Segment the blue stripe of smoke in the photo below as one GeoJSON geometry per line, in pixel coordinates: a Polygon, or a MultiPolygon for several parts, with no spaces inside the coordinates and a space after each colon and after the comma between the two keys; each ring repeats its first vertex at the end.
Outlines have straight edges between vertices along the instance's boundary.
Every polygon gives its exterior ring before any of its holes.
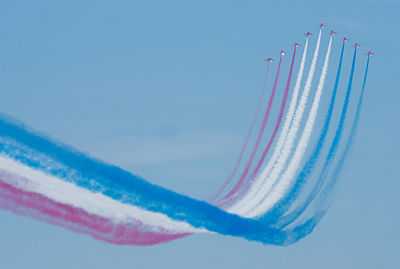
{"type": "Polygon", "coordinates": [[[301,239],[310,234],[322,218],[326,213],[330,206],[333,199],[333,190],[336,184],[341,171],[354,141],[355,136],[357,132],[364,96],[370,58],[368,57],[363,81],[362,88],[356,110],[355,116],[349,136],[347,142],[330,180],[322,192],[317,201],[317,204],[320,205],[319,209],[315,212],[313,216],[308,219],[307,221],[291,230],[287,235],[288,241],[284,244],[291,244],[301,239]]]}
{"type": "Polygon", "coordinates": [[[333,162],[336,155],[343,132],[344,125],[347,114],[349,102],[351,94],[355,65],[357,48],[356,50],[355,48],[350,75],[349,82],[347,89],[345,100],[343,105],[341,114],[338,126],[326,159],[320,175],[318,179],[316,184],[310,193],[308,197],[304,203],[303,207],[297,209],[291,214],[281,219],[279,227],[285,227],[291,223],[296,219],[293,216],[297,218],[305,209],[315,198],[317,196],[325,182],[330,168],[333,162]]]}
{"type": "Polygon", "coordinates": [[[238,236],[264,243],[280,245],[285,241],[284,233],[274,228],[267,227],[257,220],[244,218],[226,212],[205,202],[196,200],[149,183],[139,177],[112,165],[106,164],[74,150],[67,146],[55,142],[45,137],[36,134],[26,129],[22,124],[16,123],[4,116],[0,116],[0,154],[10,157],[22,163],[31,167],[73,183],[80,187],[88,189],[94,192],[99,192],[111,198],[120,202],[137,206],[150,211],[162,213],[173,219],[186,222],[197,228],[204,228],[210,231],[226,235],[238,236]]]}
{"type": "MultiPolygon", "coordinates": [[[[336,100],[337,95],[337,91],[339,84],[341,71],[344,52],[345,44],[343,43],[341,51],[337,73],[329,107],[325,120],[323,128],[319,138],[315,147],[310,157],[299,174],[291,191],[287,193],[281,201],[275,205],[271,211],[267,213],[267,219],[266,219],[269,223],[274,222],[286,213],[290,207],[297,198],[299,194],[304,186],[308,178],[313,171],[316,163],[319,158],[326,140],[327,135],[331,121],[334,107],[336,100]]],[[[289,215],[288,215],[287,219],[295,219],[303,212],[306,207],[306,202],[304,202],[298,206],[298,210],[294,211],[289,215]]]]}

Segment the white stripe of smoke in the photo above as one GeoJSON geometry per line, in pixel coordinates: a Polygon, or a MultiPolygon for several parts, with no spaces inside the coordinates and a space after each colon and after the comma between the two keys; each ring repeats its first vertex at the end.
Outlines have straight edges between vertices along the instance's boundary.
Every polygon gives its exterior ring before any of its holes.
{"type": "Polygon", "coordinates": [[[252,202],[247,204],[246,208],[243,209],[242,214],[247,216],[250,211],[257,207],[258,204],[262,202],[280,178],[280,174],[282,173],[286,163],[288,162],[296,140],[298,133],[303,117],[306,106],[311,88],[314,75],[319,54],[321,35],[322,31],[320,31],[318,37],[316,46],[303,92],[298,106],[288,135],[287,135],[285,143],[280,155],[278,156],[278,160],[274,163],[272,169],[269,171],[263,171],[259,177],[263,179],[262,184],[258,189],[257,194],[253,196],[252,202]]]}
{"type": "Polygon", "coordinates": [[[129,204],[122,203],[100,193],[95,193],[83,188],[79,187],[72,183],[64,181],[54,176],[49,175],[6,157],[0,155],[0,169],[14,176],[12,177],[3,177],[2,180],[16,187],[25,191],[37,193],[55,201],[64,204],[83,209],[90,214],[92,214],[113,220],[114,222],[123,224],[131,222],[133,220],[138,220],[154,228],[153,231],[166,230],[172,233],[183,233],[187,232],[191,233],[206,232],[205,230],[195,228],[185,222],[180,221],[176,221],[161,213],[152,212],[129,204]],[[19,177],[19,180],[14,177],[19,177]]]}
{"type": "Polygon", "coordinates": [[[259,216],[263,214],[268,210],[277,202],[278,202],[290,186],[292,182],[296,177],[296,172],[299,168],[302,159],[309,142],[313,129],[318,111],[321,97],[328,68],[330,53],[331,52],[332,36],[330,38],[328,47],[321,75],[317,89],[314,99],[304,130],[294,153],[293,157],[290,162],[286,170],[283,175],[273,189],[269,195],[265,197],[263,201],[255,208],[246,215],[248,217],[252,217],[259,216]]]}
{"type": "MultiPolygon", "coordinates": [[[[288,134],[289,128],[292,121],[296,106],[300,88],[304,70],[306,59],[308,47],[308,37],[305,44],[301,62],[291,100],[282,130],[280,134],[272,156],[265,169],[264,168],[264,173],[268,173],[272,167],[281,151],[285,141],[288,134]]],[[[256,180],[247,194],[243,198],[233,205],[228,211],[231,212],[241,212],[240,210],[241,206],[248,203],[259,189],[262,184],[262,180],[256,180]]]]}

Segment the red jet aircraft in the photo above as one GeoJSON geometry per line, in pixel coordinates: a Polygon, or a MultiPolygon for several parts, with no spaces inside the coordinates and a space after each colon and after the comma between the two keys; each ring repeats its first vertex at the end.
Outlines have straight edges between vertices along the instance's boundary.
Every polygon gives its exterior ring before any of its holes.
{"type": "Polygon", "coordinates": [[[355,47],[356,48],[360,46],[360,44],[356,43],[352,45],[354,46],[352,47],[355,47]]]}
{"type": "Polygon", "coordinates": [[[338,33],[333,30],[332,30],[328,33],[332,36],[334,34],[335,34],[338,33]]]}
{"type": "Polygon", "coordinates": [[[297,47],[301,45],[302,44],[300,44],[296,42],[292,45],[295,47],[297,47]]]}
{"type": "Polygon", "coordinates": [[[288,52],[284,52],[284,50],[282,50],[279,52],[277,53],[280,54],[282,56],[288,52]]]}
{"type": "Polygon", "coordinates": [[[266,59],[263,60],[267,62],[268,62],[268,63],[274,60],[273,58],[269,57],[266,59]]]}
{"type": "Polygon", "coordinates": [[[307,38],[308,37],[312,35],[312,33],[308,32],[304,34],[307,38]]]}
{"type": "Polygon", "coordinates": [[[364,54],[368,56],[375,54],[373,52],[369,51],[366,53],[364,54]]]}
{"type": "Polygon", "coordinates": [[[344,42],[348,41],[349,39],[345,37],[344,36],[341,40],[344,42]]]}
{"type": "Polygon", "coordinates": [[[324,26],[327,26],[322,23],[319,24],[321,25],[317,26],[322,29],[324,26]]]}

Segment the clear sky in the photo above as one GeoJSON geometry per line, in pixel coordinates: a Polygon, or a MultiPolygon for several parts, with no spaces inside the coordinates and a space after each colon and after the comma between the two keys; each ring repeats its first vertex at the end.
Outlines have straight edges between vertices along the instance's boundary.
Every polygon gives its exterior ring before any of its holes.
{"type": "MultiPolygon", "coordinates": [[[[364,106],[357,139],[343,173],[336,199],[328,214],[309,237],[288,248],[267,246],[237,238],[214,235],[197,235],[153,247],[115,246],[41,222],[0,210],[0,268],[98,268],[250,268],[400,268],[398,243],[400,239],[399,191],[400,181],[397,170],[399,164],[400,110],[398,106],[400,97],[398,57],[400,1],[396,0],[277,1],[47,1],[15,1],[0,2],[0,111],[19,119],[31,127],[99,158],[118,165],[155,183],[202,200],[214,193],[230,172],[254,113],[264,71],[263,57],[274,56],[282,48],[291,51],[290,42],[304,42],[304,31],[317,32],[316,24],[323,22],[338,32],[332,58],[331,70],[336,69],[340,38],[344,35],[362,44],[360,52],[372,50],[376,53],[371,63],[364,106]]],[[[359,87],[365,58],[359,57],[355,87],[359,87]]],[[[351,55],[349,49],[346,56],[347,70],[351,55]]],[[[332,85],[332,70],[327,85],[332,85]]],[[[288,57],[284,67],[287,72],[288,57]]],[[[326,32],[323,41],[327,45],[326,32]]]]}

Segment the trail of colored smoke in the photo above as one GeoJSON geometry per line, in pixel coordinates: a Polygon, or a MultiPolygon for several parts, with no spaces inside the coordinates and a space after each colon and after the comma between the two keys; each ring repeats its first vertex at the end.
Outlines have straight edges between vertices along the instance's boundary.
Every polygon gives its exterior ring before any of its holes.
{"type": "Polygon", "coordinates": [[[246,215],[251,217],[263,215],[277,202],[282,198],[294,180],[296,172],[299,167],[304,154],[309,143],[315,122],[319,107],[320,101],[324,87],[324,84],[328,69],[330,55],[332,42],[332,36],[331,36],[325,58],[320,78],[312,105],[309,114],[308,118],[305,124],[304,130],[300,138],[291,160],[282,176],[276,184],[271,192],[269,196],[264,196],[262,201],[246,215]]]}
{"type": "Polygon", "coordinates": [[[339,176],[350,150],[355,138],[358,127],[364,96],[370,58],[368,55],[362,87],[357,106],[355,115],[349,135],[344,149],[328,183],[320,194],[318,199],[316,203],[319,207],[311,217],[306,221],[302,224],[298,225],[294,228],[291,229],[291,232],[287,232],[287,240],[284,244],[291,244],[296,242],[311,233],[316,226],[322,218],[326,213],[330,206],[333,200],[333,189],[337,182],[339,176]]]}
{"type": "Polygon", "coordinates": [[[336,184],[339,175],[343,167],[352,145],[358,129],[359,122],[365,91],[366,82],[369,68],[370,56],[368,56],[363,81],[362,88],[357,106],[354,120],[350,131],[348,140],[345,146],[337,165],[334,170],[332,178],[323,192],[320,196],[322,198],[318,202],[319,206],[321,204],[326,206],[322,209],[325,213],[329,206],[327,203],[330,199],[332,195],[332,189],[336,184]]]}
{"type": "MultiPolygon", "coordinates": [[[[290,155],[291,150],[295,141],[300,124],[302,120],[312,83],[319,52],[321,37],[321,32],[320,30],[318,37],[311,64],[307,77],[304,89],[290,125],[287,134],[279,142],[279,146],[274,153],[267,165],[251,186],[251,187],[244,197],[228,211],[242,215],[246,215],[248,211],[257,206],[268,193],[279,178],[279,175],[290,155]]],[[[299,89],[300,85],[299,76],[295,89],[299,89]]]]}
{"type": "Polygon", "coordinates": [[[220,188],[216,194],[210,199],[212,202],[216,200],[222,193],[231,182],[234,177],[236,174],[243,157],[245,150],[247,147],[250,138],[252,134],[257,120],[261,109],[261,105],[262,105],[265,93],[266,84],[269,71],[270,63],[268,60],[266,71],[264,76],[264,80],[263,84],[260,98],[257,106],[255,115],[253,119],[249,130],[242,147],[238,158],[236,162],[233,170],[226,181],[224,183],[220,188]]]}
{"type": "Polygon", "coordinates": [[[183,237],[189,234],[176,234],[146,231],[146,226],[139,222],[127,224],[116,224],[109,220],[109,219],[89,214],[84,210],[64,204],[58,203],[39,194],[23,191],[16,188],[9,184],[0,181],[0,208],[6,209],[20,215],[28,216],[78,232],[88,234],[95,238],[115,244],[151,245],[158,244],[183,237]]]}
{"type": "MultiPolygon", "coordinates": [[[[225,235],[238,236],[264,243],[279,245],[286,245],[294,242],[309,234],[328,209],[332,192],[355,135],[358,124],[369,64],[368,58],[362,89],[351,131],[344,150],[333,170],[332,177],[328,179],[328,174],[340,142],[347,112],[348,101],[343,107],[339,125],[333,141],[325,164],[329,162],[326,173],[321,174],[318,180],[323,189],[314,188],[317,208],[310,219],[301,224],[289,229],[283,224],[281,229],[275,228],[258,219],[244,218],[227,212],[205,202],[196,200],[149,183],[138,177],[115,166],[109,165],[31,131],[19,123],[12,122],[0,115],[0,207],[16,213],[33,217],[79,232],[90,234],[96,238],[118,244],[146,245],[169,241],[191,233],[204,232],[213,232],[225,235]]],[[[321,78],[300,144],[309,129],[318,105],[328,64],[331,41],[330,41],[321,78]]],[[[356,54],[355,50],[346,99],[350,98],[356,54]]]]}
{"type": "Polygon", "coordinates": [[[226,207],[226,205],[232,204],[235,200],[239,199],[240,194],[246,192],[252,181],[258,172],[275,138],[276,134],[279,129],[282,119],[284,110],[286,105],[289,89],[292,76],[296,52],[296,46],[295,46],[290,67],[290,69],[284,93],[284,96],[281,104],[279,116],[272,135],[269,141],[267,146],[264,150],[262,155],[256,167],[249,178],[248,182],[244,181],[241,185],[238,186],[238,190],[235,194],[228,198],[219,202],[218,205],[222,207],[226,207]]]}
{"type": "MultiPolygon", "coordinates": [[[[205,202],[196,200],[149,183],[140,178],[118,168],[89,157],[68,147],[45,138],[27,130],[22,124],[11,122],[3,117],[0,121],[0,163],[3,171],[25,177],[29,186],[19,180],[14,181],[13,186],[19,189],[26,186],[29,187],[22,191],[35,192],[56,202],[67,204],[75,208],[80,208],[91,214],[110,219],[122,219],[122,223],[129,223],[129,217],[142,221],[146,221],[149,225],[147,231],[159,231],[152,229],[159,227],[178,236],[189,233],[206,232],[213,232],[225,235],[238,236],[265,243],[280,245],[285,240],[284,235],[281,231],[266,226],[256,220],[243,218],[220,209],[205,202]],[[138,214],[119,210],[133,206],[142,212],[138,214]],[[69,188],[60,187],[62,182],[68,183],[69,188]],[[148,217],[142,218],[144,213],[148,217]]],[[[1,181],[8,180],[0,177],[1,181]]]]}
{"type": "Polygon", "coordinates": [[[248,162],[247,163],[245,169],[236,185],[233,188],[223,199],[226,199],[230,197],[235,193],[236,193],[239,188],[246,177],[252,164],[254,158],[257,151],[262,138],[266,126],[269,118],[270,112],[274,98],[279,77],[282,59],[282,55],[281,54],[278,67],[273,87],[266,112],[265,113],[264,117],[258,136],[252,152],[248,162]]]}
{"type": "MultiPolygon", "coordinates": [[[[251,175],[249,184],[253,181],[255,176],[256,176],[263,163],[266,156],[274,140],[281,123],[283,115],[287,100],[290,84],[292,76],[293,69],[296,51],[296,47],[295,46],[293,55],[289,73],[287,83],[285,88],[284,95],[281,105],[278,119],[276,124],[272,135],[259,161],[252,174],[251,175]]],[[[246,186],[248,187],[249,185],[246,186]]]]}
{"type": "MultiPolygon", "coordinates": [[[[329,107],[320,136],[314,149],[311,155],[308,160],[303,167],[297,178],[293,187],[290,192],[288,192],[282,200],[276,204],[274,206],[271,211],[264,216],[265,220],[269,223],[273,223],[279,218],[286,213],[295,200],[298,196],[311,173],[312,173],[316,163],[321,153],[326,140],[329,128],[333,113],[333,109],[336,101],[337,91],[339,84],[345,45],[344,41],[341,50],[337,73],[329,107]]],[[[287,219],[296,219],[299,214],[304,211],[300,210],[300,208],[305,209],[305,204],[301,205],[297,205],[298,211],[291,213],[291,216],[287,219]]]]}
{"type": "Polygon", "coordinates": [[[304,212],[305,208],[312,202],[319,193],[327,178],[330,169],[336,155],[343,132],[345,122],[347,114],[351,93],[356,59],[356,55],[357,49],[355,49],[353,57],[352,65],[346,94],[342,109],[340,118],[338,126],[327,156],[325,161],[320,175],[318,178],[317,182],[311,191],[309,195],[305,201],[295,210],[290,214],[281,219],[278,226],[280,227],[284,227],[288,225],[298,218],[299,215],[304,212]]]}

